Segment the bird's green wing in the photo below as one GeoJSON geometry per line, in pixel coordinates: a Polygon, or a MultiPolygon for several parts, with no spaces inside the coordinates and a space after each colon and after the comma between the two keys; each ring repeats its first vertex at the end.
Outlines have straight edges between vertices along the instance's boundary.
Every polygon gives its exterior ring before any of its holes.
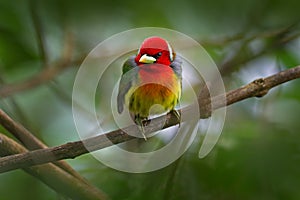
{"type": "Polygon", "coordinates": [[[179,97],[177,102],[178,104],[181,95],[182,87],[182,58],[180,56],[176,55],[175,59],[173,61],[170,66],[173,70],[175,74],[176,74],[180,85],[180,90],[178,91],[180,91],[178,95],[179,97]]]}
{"type": "Polygon", "coordinates": [[[122,72],[122,76],[119,85],[119,89],[117,99],[118,113],[122,113],[123,112],[125,100],[125,96],[129,90],[136,79],[138,71],[138,68],[136,63],[135,62],[135,56],[131,56],[123,65],[122,72]]]}
{"type": "Polygon", "coordinates": [[[170,65],[173,70],[181,82],[182,78],[182,58],[179,56],[177,54],[174,60],[171,64],[172,65],[170,65]]]}

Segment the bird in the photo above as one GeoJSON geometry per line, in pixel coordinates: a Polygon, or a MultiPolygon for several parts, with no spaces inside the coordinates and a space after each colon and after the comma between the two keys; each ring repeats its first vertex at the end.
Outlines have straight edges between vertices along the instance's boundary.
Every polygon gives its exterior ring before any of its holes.
{"type": "Polygon", "coordinates": [[[145,140],[148,140],[144,133],[144,127],[151,116],[166,113],[173,112],[178,119],[180,119],[179,113],[175,110],[175,106],[179,103],[182,91],[182,60],[175,52],[167,40],[157,36],[145,38],[136,54],[129,57],[124,63],[122,67],[122,75],[119,84],[117,99],[117,108],[120,115],[123,111],[125,106],[128,108],[131,118],[141,129],[142,134],[145,140]]]}

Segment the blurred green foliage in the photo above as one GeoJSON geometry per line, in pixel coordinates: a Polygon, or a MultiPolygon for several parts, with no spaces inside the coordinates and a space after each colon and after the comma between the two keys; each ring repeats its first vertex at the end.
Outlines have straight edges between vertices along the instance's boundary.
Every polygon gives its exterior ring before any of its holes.
{"type": "MultiPolygon", "coordinates": [[[[66,32],[72,32],[75,44],[74,55],[84,55],[94,48],[97,44],[113,34],[133,28],[147,26],[156,26],[174,29],[189,35],[203,44],[220,68],[229,60],[230,70],[223,74],[227,90],[246,84],[249,80],[272,74],[281,69],[289,68],[298,65],[300,57],[300,40],[296,37],[300,30],[298,24],[300,2],[296,0],[272,0],[252,0],[242,1],[236,0],[206,1],[202,0],[180,1],[157,1],[139,2],[131,0],[127,1],[98,1],[94,0],[82,1],[13,1],[1,0],[0,5],[0,85],[21,81],[30,77],[43,69],[45,61],[42,55],[38,37],[42,37],[49,63],[61,57],[66,32]],[[294,25],[288,31],[278,35],[272,33],[294,25]],[[294,35],[293,39],[286,43],[280,41],[294,35]],[[38,32],[34,19],[38,22],[40,29],[38,32]]],[[[206,158],[198,159],[197,152],[201,144],[196,144],[175,163],[159,171],[143,174],[129,174],[113,170],[102,165],[91,156],[87,155],[68,161],[79,172],[113,199],[230,199],[300,199],[300,158],[299,131],[300,106],[299,79],[275,89],[263,99],[250,99],[229,107],[225,126],[218,144],[206,158]]],[[[6,111],[50,146],[58,145],[78,139],[71,112],[71,98],[73,81],[79,65],[74,64],[74,68],[69,68],[48,83],[0,100],[0,107],[6,111]]],[[[34,199],[60,199],[58,195],[42,183],[20,170],[0,174],[0,200],[34,199]]]]}

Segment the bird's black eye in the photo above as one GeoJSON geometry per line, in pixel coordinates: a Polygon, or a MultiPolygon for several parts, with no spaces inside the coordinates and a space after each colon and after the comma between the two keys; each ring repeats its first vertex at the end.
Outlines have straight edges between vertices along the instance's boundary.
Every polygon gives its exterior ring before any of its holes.
{"type": "Polygon", "coordinates": [[[162,52],[159,52],[153,56],[156,60],[157,59],[162,55],[162,52]]]}

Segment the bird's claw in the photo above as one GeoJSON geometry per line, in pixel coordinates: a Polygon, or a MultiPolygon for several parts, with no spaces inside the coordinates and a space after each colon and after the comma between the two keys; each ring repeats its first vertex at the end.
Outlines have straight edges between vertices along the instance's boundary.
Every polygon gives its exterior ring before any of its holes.
{"type": "Polygon", "coordinates": [[[147,120],[137,119],[136,122],[140,130],[142,135],[145,140],[146,142],[147,140],[147,138],[145,134],[145,128],[144,128],[147,124],[147,120]]]}
{"type": "Polygon", "coordinates": [[[177,119],[179,122],[179,128],[181,124],[181,123],[180,119],[181,121],[181,114],[176,110],[171,110],[170,113],[174,115],[177,119]]]}

